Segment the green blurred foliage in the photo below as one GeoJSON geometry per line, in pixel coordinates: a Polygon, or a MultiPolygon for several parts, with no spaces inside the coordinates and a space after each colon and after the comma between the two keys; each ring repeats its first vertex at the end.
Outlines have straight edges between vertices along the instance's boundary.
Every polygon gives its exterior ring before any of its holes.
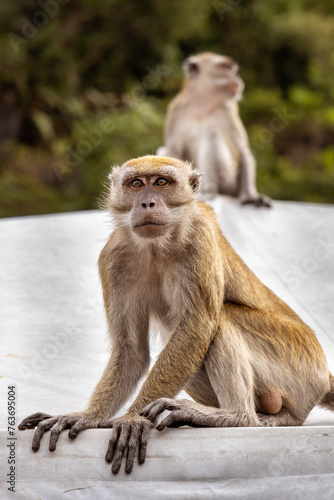
{"type": "Polygon", "coordinates": [[[188,55],[206,50],[230,55],[238,61],[247,88],[240,109],[258,165],[258,189],[274,198],[334,203],[334,51],[334,0],[286,0],[192,0],[185,2],[158,0],[25,0],[25,2],[1,2],[0,11],[0,217],[95,208],[111,165],[118,164],[132,157],[152,153],[162,144],[163,126],[167,104],[180,88],[182,81],[181,62],[188,55]]]}

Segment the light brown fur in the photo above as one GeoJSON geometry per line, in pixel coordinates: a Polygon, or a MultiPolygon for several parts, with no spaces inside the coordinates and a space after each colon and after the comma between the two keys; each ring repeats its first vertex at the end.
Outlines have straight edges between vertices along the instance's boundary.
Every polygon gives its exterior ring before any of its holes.
{"type": "Polygon", "coordinates": [[[258,194],[255,181],[256,169],[255,161],[249,146],[247,134],[239,115],[238,104],[244,88],[244,83],[237,74],[238,66],[230,57],[220,55],[209,52],[205,52],[186,59],[183,66],[186,76],[182,89],[171,102],[167,111],[165,130],[165,146],[158,149],[157,154],[192,161],[197,169],[204,174],[202,186],[203,199],[207,200],[218,193],[228,194],[239,197],[242,203],[251,203],[257,206],[270,206],[270,201],[267,197],[258,194]]]}
{"type": "Polygon", "coordinates": [[[174,159],[146,156],[128,162],[112,171],[110,192],[107,198],[107,205],[113,217],[114,229],[99,258],[99,267],[112,349],[110,360],[85,412],[55,417],[38,413],[26,418],[20,425],[21,429],[36,427],[32,448],[37,452],[43,433],[51,428],[50,451],[54,451],[60,431],[70,427],[69,437],[75,438],[82,429],[93,427],[113,427],[106,458],[115,474],[119,471],[123,455],[126,454],[126,471],[131,472],[137,451],[139,463],[144,463],[149,431],[158,414],[167,409],[172,412],[159,424],[158,429],[187,424],[194,426],[255,426],[300,425],[317,403],[334,410],[334,380],[328,369],[324,354],[314,334],[289,307],[261,282],[236,254],[222,234],[212,209],[197,199],[199,177],[189,164],[174,159]],[[149,326],[152,320],[159,323],[164,334],[165,346],[143,384],[137,397],[125,416],[115,420],[110,420],[130,396],[149,366],[149,326]],[[184,388],[196,402],[172,399],[184,388]]]}

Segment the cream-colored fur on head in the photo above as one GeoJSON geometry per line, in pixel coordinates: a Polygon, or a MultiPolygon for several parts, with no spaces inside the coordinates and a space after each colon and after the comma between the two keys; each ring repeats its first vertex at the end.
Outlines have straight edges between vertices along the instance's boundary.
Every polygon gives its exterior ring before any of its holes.
{"type": "Polygon", "coordinates": [[[165,156],[146,155],[146,156],[137,158],[129,161],[120,166],[113,167],[111,172],[108,176],[111,182],[111,190],[114,184],[116,186],[121,186],[124,179],[134,174],[143,175],[158,175],[162,173],[165,175],[170,175],[175,178],[182,187],[188,182],[193,170],[191,162],[185,161],[180,161],[176,159],[165,156]]]}
{"type": "Polygon", "coordinates": [[[115,226],[119,229],[118,237],[132,240],[134,244],[140,248],[154,247],[159,248],[161,252],[168,253],[170,246],[175,247],[179,238],[183,239],[185,226],[184,221],[188,220],[188,205],[194,202],[198,193],[201,175],[192,169],[192,165],[188,162],[184,162],[167,157],[160,157],[148,155],[128,161],[121,166],[114,167],[109,175],[110,187],[106,202],[106,206],[110,211],[115,226]],[[131,228],[131,212],[133,208],[133,199],[127,193],[127,182],[137,176],[153,176],[169,176],[175,183],[172,199],[166,194],[164,201],[169,210],[170,220],[170,228],[164,235],[154,238],[140,238],[131,228]]]}

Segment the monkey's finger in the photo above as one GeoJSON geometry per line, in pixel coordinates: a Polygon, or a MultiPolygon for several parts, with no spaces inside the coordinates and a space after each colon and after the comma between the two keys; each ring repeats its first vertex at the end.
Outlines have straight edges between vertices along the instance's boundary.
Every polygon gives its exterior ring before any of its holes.
{"type": "Polygon", "coordinates": [[[114,423],[115,419],[110,420],[101,422],[98,424],[98,428],[113,428],[114,423]]]}
{"type": "Polygon", "coordinates": [[[143,464],[145,462],[147,449],[147,445],[150,432],[152,426],[151,424],[147,422],[146,424],[146,421],[142,427],[141,433],[139,437],[139,445],[138,458],[138,462],[139,464],[143,464]]]}
{"type": "Polygon", "coordinates": [[[49,447],[49,451],[53,452],[56,448],[56,444],[58,440],[59,436],[66,426],[66,420],[61,420],[63,421],[59,421],[52,427],[50,436],[49,447]]]}
{"type": "Polygon", "coordinates": [[[247,205],[252,204],[257,207],[265,207],[269,208],[272,206],[271,201],[268,197],[264,196],[260,196],[257,198],[251,198],[242,200],[242,205],[247,205]]]}
{"type": "Polygon", "coordinates": [[[145,407],[140,413],[140,416],[142,416],[148,419],[152,422],[154,422],[155,418],[156,418],[154,409],[155,409],[156,402],[153,402],[145,407]]]}
{"type": "Polygon", "coordinates": [[[174,400],[173,399],[161,397],[155,400],[146,406],[144,408],[140,413],[141,416],[146,416],[151,410],[164,405],[169,404],[174,402],[174,400]]]}
{"type": "Polygon", "coordinates": [[[182,420],[174,422],[171,424],[167,426],[170,428],[178,428],[184,426],[188,426],[196,428],[200,427],[204,427],[204,425],[198,424],[190,420],[182,420]]]}
{"type": "Polygon", "coordinates": [[[115,447],[115,451],[112,463],[112,469],[111,469],[113,474],[118,474],[120,469],[122,460],[128,441],[131,430],[131,422],[124,422],[122,425],[120,434],[117,442],[115,447]]]}
{"type": "Polygon", "coordinates": [[[160,414],[165,410],[174,410],[177,405],[175,401],[175,400],[167,398],[161,398],[146,406],[140,414],[145,417],[152,422],[154,422],[159,414],[160,414]]]}
{"type": "Polygon", "coordinates": [[[148,417],[146,416],[150,414],[151,409],[155,407],[157,403],[157,401],[160,401],[160,399],[158,400],[156,400],[145,406],[141,412],[140,411],[140,416],[148,417]]]}
{"type": "Polygon", "coordinates": [[[174,410],[176,411],[172,411],[166,418],[164,418],[156,428],[158,431],[162,431],[163,430],[167,427],[171,426],[174,422],[178,421],[183,421],[182,414],[182,412],[180,411],[174,410]]]}
{"type": "Polygon", "coordinates": [[[22,422],[18,425],[18,429],[20,430],[31,429],[35,428],[40,422],[50,418],[52,418],[52,416],[44,413],[39,412],[31,415],[22,420],[22,422]]]}
{"type": "Polygon", "coordinates": [[[113,459],[118,438],[121,431],[121,426],[114,426],[113,429],[110,440],[109,439],[108,448],[105,456],[105,460],[109,463],[111,463],[113,459]]]}
{"type": "Polygon", "coordinates": [[[71,439],[75,439],[81,431],[86,429],[88,428],[87,421],[86,423],[83,419],[79,419],[78,421],[73,424],[69,431],[68,436],[71,439]]]}
{"type": "Polygon", "coordinates": [[[254,203],[255,206],[258,207],[268,207],[268,206],[263,198],[258,198],[254,203]]]}
{"type": "Polygon", "coordinates": [[[273,207],[272,206],[271,200],[269,198],[265,197],[263,197],[261,201],[262,205],[263,206],[269,208],[273,207]]]}
{"type": "Polygon", "coordinates": [[[177,428],[188,425],[188,426],[192,426],[191,422],[190,422],[183,420],[179,420],[181,421],[176,421],[168,425],[168,428],[177,428]]]}
{"type": "Polygon", "coordinates": [[[127,448],[127,453],[125,471],[128,474],[132,472],[133,467],[135,459],[136,452],[139,445],[139,440],[141,429],[139,425],[138,424],[132,426],[130,438],[129,437],[127,448]]]}
{"type": "Polygon", "coordinates": [[[47,431],[57,422],[58,418],[59,417],[54,417],[44,422],[39,423],[35,431],[32,444],[32,450],[36,452],[37,451],[38,451],[40,447],[40,443],[41,439],[46,431],[47,431]]]}
{"type": "Polygon", "coordinates": [[[244,199],[241,203],[243,204],[241,205],[246,205],[255,204],[255,200],[251,199],[244,199]]]}

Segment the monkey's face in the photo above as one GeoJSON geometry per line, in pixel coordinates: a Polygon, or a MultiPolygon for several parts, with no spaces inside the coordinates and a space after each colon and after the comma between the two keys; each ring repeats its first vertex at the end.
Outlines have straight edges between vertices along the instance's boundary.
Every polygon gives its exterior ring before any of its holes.
{"type": "Polygon", "coordinates": [[[131,224],[133,232],[141,237],[148,238],[152,238],[165,235],[169,228],[171,220],[170,212],[165,201],[174,190],[175,179],[167,175],[135,175],[134,177],[126,180],[126,188],[134,201],[133,208],[131,212],[131,224]]]}
{"type": "Polygon", "coordinates": [[[199,175],[193,171],[190,164],[166,157],[146,156],[126,163],[121,167],[116,167],[111,174],[111,186],[108,204],[117,226],[127,227],[136,237],[150,239],[172,235],[174,229],[182,223],[183,218],[181,214],[191,202],[196,199],[194,193],[198,190],[199,180],[199,175]]]}
{"type": "Polygon", "coordinates": [[[207,91],[218,91],[226,99],[232,99],[239,100],[244,89],[244,84],[241,78],[237,74],[239,68],[236,62],[230,57],[207,52],[190,57],[184,61],[183,66],[192,87],[204,89],[207,91]]]}
{"type": "Polygon", "coordinates": [[[244,83],[242,79],[238,76],[234,76],[234,77],[229,79],[221,86],[222,92],[223,93],[224,93],[226,99],[232,99],[237,101],[241,99],[244,88],[244,83]]]}
{"type": "Polygon", "coordinates": [[[226,56],[218,56],[210,58],[206,62],[207,70],[209,77],[213,79],[218,85],[220,82],[223,84],[234,77],[237,73],[238,69],[238,65],[236,64],[234,60],[226,56]]]}

